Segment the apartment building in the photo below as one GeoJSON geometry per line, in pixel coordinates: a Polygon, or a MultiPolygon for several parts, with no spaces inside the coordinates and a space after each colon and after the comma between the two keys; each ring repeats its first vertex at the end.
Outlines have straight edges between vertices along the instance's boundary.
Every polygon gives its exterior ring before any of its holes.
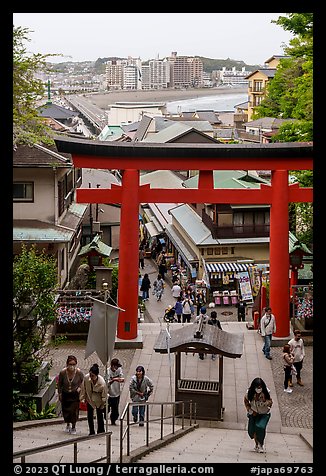
{"type": "Polygon", "coordinates": [[[177,52],[172,52],[170,57],[166,58],[170,65],[170,86],[176,88],[198,87],[202,85],[203,81],[203,63],[199,58],[195,57],[181,56],[177,56],[177,52]]]}
{"type": "Polygon", "coordinates": [[[112,61],[108,61],[106,65],[106,81],[107,89],[110,90],[118,90],[122,89],[123,79],[123,73],[124,65],[122,61],[120,60],[114,60],[112,61]]]}
{"type": "Polygon", "coordinates": [[[127,90],[137,90],[141,89],[142,79],[142,67],[140,58],[136,58],[128,57],[127,59],[113,60],[108,61],[106,65],[106,81],[107,89],[112,90],[118,90],[122,89],[127,90]]]}
{"type": "Polygon", "coordinates": [[[163,89],[167,88],[167,76],[168,65],[166,61],[155,59],[157,60],[152,60],[149,62],[150,74],[150,83],[151,89],[163,89]]]}
{"type": "Polygon", "coordinates": [[[198,87],[203,85],[203,62],[197,57],[177,56],[177,52],[173,52],[170,57],[150,60],[148,64],[143,65],[141,59],[129,57],[127,59],[111,60],[107,62],[106,69],[106,81],[107,89],[112,90],[137,90],[144,89],[142,90],[163,89],[169,87],[181,88],[194,87],[198,87]]]}

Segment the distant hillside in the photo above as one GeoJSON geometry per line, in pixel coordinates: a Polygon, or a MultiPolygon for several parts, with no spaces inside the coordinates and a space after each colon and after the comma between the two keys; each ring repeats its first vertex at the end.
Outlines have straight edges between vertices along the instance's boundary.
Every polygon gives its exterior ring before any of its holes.
{"type": "Polygon", "coordinates": [[[212,59],[199,56],[203,63],[203,67],[204,71],[210,73],[214,70],[220,70],[224,67],[231,69],[236,66],[236,70],[241,70],[244,66],[247,71],[253,71],[262,66],[260,65],[248,65],[244,62],[239,60],[233,60],[229,58],[225,59],[226,60],[220,59],[212,59]]]}

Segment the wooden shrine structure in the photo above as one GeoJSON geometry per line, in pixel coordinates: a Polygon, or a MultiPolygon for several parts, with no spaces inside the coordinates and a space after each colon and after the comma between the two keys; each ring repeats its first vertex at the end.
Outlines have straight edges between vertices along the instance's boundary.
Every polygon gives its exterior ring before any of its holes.
{"type": "Polygon", "coordinates": [[[191,401],[196,404],[196,418],[206,420],[215,420],[222,421],[224,409],[223,402],[223,357],[234,358],[240,358],[243,352],[243,334],[226,332],[215,326],[207,324],[201,317],[198,323],[188,324],[181,328],[177,329],[170,329],[170,338],[165,330],[161,330],[154,345],[154,351],[161,353],[175,353],[175,401],[181,401],[186,402],[191,401]],[[218,358],[218,380],[212,381],[184,378],[181,375],[181,353],[197,354],[204,353],[209,355],[216,354],[218,358]]]}
{"type": "Polygon", "coordinates": [[[313,143],[225,144],[163,144],[135,142],[118,143],[60,137],[55,139],[58,152],[71,153],[74,166],[79,168],[116,169],[122,171],[122,185],[112,184],[111,188],[77,189],[77,203],[116,203],[121,204],[119,259],[118,305],[126,311],[119,314],[117,334],[118,338],[126,340],[136,339],[138,334],[138,255],[139,203],[216,203],[239,204],[270,204],[270,305],[276,318],[277,328],[276,337],[289,337],[290,322],[289,317],[289,254],[288,235],[289,229],[288,206],[289,202],[313,202],[313,189],[301,187],[297,184],[289,184],[288,175],[289,170],[313,170],[313,143]],[[149,184],[139,185],[140,170],[199,170],[199,181],[197,189],[171,189],[151,188],[149,184]],[[214,189],[213,170],[271,170],[271,185],[263,185],[258,189],[214,189]]]}

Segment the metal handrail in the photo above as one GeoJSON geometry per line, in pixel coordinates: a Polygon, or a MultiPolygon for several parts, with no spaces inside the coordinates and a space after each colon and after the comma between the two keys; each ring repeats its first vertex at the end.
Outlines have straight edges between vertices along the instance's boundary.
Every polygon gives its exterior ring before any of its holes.
{"type": "Polygon", "coordinates": [[[107,464],[111,462],[111,439],[112,431],[111,431],[101,433],[88,436],[84,436],[78,437],[63,441],[47,444],[49,445],[44,445],[31,449],[24,450],[13,453],[13,459],[21,458],[21,463],[25,463],[26,456],[46,451],[73,444],[74,445],[73,449],[74,463],[77,463],[77,447],[78,443],[99,437],[106,436],[106,456],[90,462],[91,463],[96,463],[106,459],[107,464]]]}
{"type": "Polygon", "coordinates": [[[126,455],[130,457],[130,428],[137,424],[130,421],[130,414],[129,407],[138,406],[142,405],[146,407],[145,411],[146,439],[146,446],[149,447],[149,424],[160,420],[160,439],[162,440],[164,436],[163,427],[164,421],[168,419],[172,419],[172,434],[175,434],[175,418],[181,418],[181,426],[184,430],[185,416],[189,415],[189,426],[196,425],[196,402],[190,401],[186,402],[185,401],[165,402],[131,402],[127,403],[119,419],[120,421],[120,458],[119,462],[123,463],[123,444],[126,437],[127,446],[126,455]],[[149,418],[149,407],[158,405],[162,406],[161,407],[160,417],[149,418]],[[163,416],[163,408],[169,405],[173,405],[172,414],[173,415],[163,416]],[[176,407],[181,404],[181,413],[176,414],[176,407]],[[185,413],[185,403],[189,403],[189,412],[185,413]],[[126,417],[126,427],[124,430],[124,421],[126,417]]]}

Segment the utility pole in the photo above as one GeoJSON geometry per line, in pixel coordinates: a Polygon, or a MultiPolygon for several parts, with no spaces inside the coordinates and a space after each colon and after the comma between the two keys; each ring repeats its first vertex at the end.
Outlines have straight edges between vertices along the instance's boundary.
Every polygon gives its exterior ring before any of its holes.
{"type": "MultiPolygon", "coordinates": [[[[100,204],[96,203],[96,212],[95,221],[98,222],[99,210],[99,205],[100,204]]],[[[96,187],[99,188],[100,186],[100,184],[97,184],[96,187]]]]}
{"type": "MultiPolygon", "coordinates": [[[[89,241],[92,241],[93,237],[93,220],[92,209],[92,205],[90,202],[90,209],[89,213],[90,223],[90,230],[91,240],[89,241]]],[[[91,183],[89,183],[89,188],[91,188],[91,183]]]]}

